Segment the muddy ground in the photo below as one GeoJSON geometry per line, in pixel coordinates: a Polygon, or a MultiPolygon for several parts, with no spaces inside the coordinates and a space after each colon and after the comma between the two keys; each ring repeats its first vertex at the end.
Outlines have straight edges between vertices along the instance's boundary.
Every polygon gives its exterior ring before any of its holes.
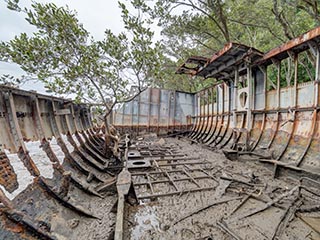
{"type": "MultiPolygon", "coordinates": [[[[210,162],[200,166],[207,169],[206,172],[215,178],[204,178],[197,181],[201,187],[212,187],[212,189],[193,192],[187,190],[175,195],[158,197],[154,199],[140,199],[140,205],[134,206],[126,205],[125,228],[125,239],[137,240],[150,239],[239,239],[320,239],[319,232],[310,226],[310,222],[314,221],[320,225],[319,218],[319,212],[315,213],[316,218],[308,219],[307,213],[301,214],[291,210],[315,204],[320,200],[312,194],[298,190],[288,194],[289,191],[299,184],[298,179],[281,173],[277,179],[273,179],[273,167],[261,163],[249,158],[235,161],[228,160],[221,151],[212,151],[195,144],[191,144],[189,140],[185,139],[166,138],[162,147],[169,146],[175,150],[175,154],[184,154],[189,157],[210,162]],[[274,204],[257,213],[255,211],[264,207],[274,200],[274,204]],[[287,196],[277,201],[283,194],[287,196]],[[226,177],[221,180],[221,176],[226,177]]],[[[175,191],[171,183],[159,183],[153,185],[153,193],[166,193],[175,191]]],[[[176,182],[178,190],[192,189],[196,185],[189,180],[176,182]]],[[[150,186],[136,186],[136,191],[138,196],[150,194],[150,186]]],[[[144,177],[133,177],[134,183],[146,181],[144,177]]],[[[177,173],[176,175],[172,174],[172,179],[178,179],[183,177],[177,173]]],[[[200,172],[192,172],[193,177],[199,177],[200,172]]],[[[163,167],[169,171],[172,167],[163,167]]],[[[195,167],[190,165],[188,169],[195,167]]],[[[176,166],[176,169],[182,166],[176,166]]]]}
{"type": "MultiPolygon", "coordinates": [[[[139,163],[130,169],[135,191],[139,204],[134,204],[132,198],[125,204],[124,229],[124,239],[139,240],[146,240],[157,239],[161,240],[200,239],[210,240],[233,239],[320,239],[319,231],[320,221],[319,207],[320,197],[319,185],[308,186],[308,179],[301,180],[295,175],[280,171],[280,176],[274,180],[273,173],[273,165],[265,165],[259,162],[255,158],[245,157],[235,161],[228,160],[220,150],[210,150],[198,144],[192,144],[187,138],[160,138],[143,136],[130,147],[129,156],[138,154],[139,163]],[[148,163],[145,168],[141,159],[148,163]]],[[[90,213],[96,218],[85,216],[63,205],[39,186],[39,182],[34,182],[24,188],[19,188],[20,193],[13,200],[15,208],[24,213],[40,226],[48,229],[55,238],[60,240],[67,239],[87,240],[96,239],[113,239],[116,217],[117,194],[115,185],[111,186],[99,197],[87,193],[72,184],[65,200],[73,205],[90,213]]],[[[56,191],[58,186],[61,182],[61,175],[55,174],[54,178],[50,178],[53,172],[45,170],[51,165],[49,161],[42,160],[41,170],[50,188],[56,191]]],[[[89,170],[104,180],[110,180],[113,176],[100,172],[92,166],[88,165],[78,156],[74,152],[74,157],[89,170]]],[[[80,172],[75,169],[61,158],[59,158],[66,170],[72,171],[74,176],[86,185],[86,177],[80,172]]],[[[30,180],[18,171],[19,182],[29,184],[30,180]]],[[[14,236],[6,239],[16,239],[14,234],[8,234],[0,231],[0,236],[14,236]]],[[[40,161],[42,156],[32,156],[40,161]]],[[[136,159],[132,157],[129,162],[136,159]]],[[[90,184],[96,184],[93,180],[90,184]]],[[[15,194],[9,196],[13,198],[15,194]]]]}

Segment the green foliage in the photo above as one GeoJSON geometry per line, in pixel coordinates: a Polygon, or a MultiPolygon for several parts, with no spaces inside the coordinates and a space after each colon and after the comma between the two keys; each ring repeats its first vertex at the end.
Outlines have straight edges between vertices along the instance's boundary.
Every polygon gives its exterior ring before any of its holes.
{"type": "MultiPolygon", "coordinates": [[[[213,53],[221,49],[226,42],[231,41],[238,42],[258,49],[262,51],[267,51],[320,24],[320,5],[317,0],[206,0],[202,1],[192,0],[183,1],[179,0],[127,0],[135,9],[129,11],[125,3],[119,2],[126,31],[117,35],[113,34],[110,30],[105,30],[105,38],[101,41],[95,41],[77,20],[76,13],[66,8],[59,8],[53,4],[43,4],[33,3],[32,9],[20,9],[18,0],[7,0],[8,7],[13,10],[25,13],[27,21],[39,30],[32,36],[22,34],[8,43],[0,43],[0,60],[17,62],[27,72],[40,78],[51,91],[62,93],[75,93],[79,100],[87,99],[91,101],[102,102],[118,102],[125,101],[130,95],[130,85],[136,85],[141,90],[148,86],[153,86],[184,91],[196,91],[215,83],[214,79],[205,80],[174,74],[176,68],[192,55],[211,57],[213,53]],[[162,28],[162,43],[153,41],[154,34],[152,30],[153,22],[162,28]]],[[[305,56],[299,57],[299,69],[298,82],[304,82],[314,78],[314,57],[309,53],[305,56]]],[[[281,86],[286,86],[292,82],[293,64],[288,61],[283,61],[281,71],[281,86]]],[[[277,71],[272,69],[268,71],[269,82],[267,88],[271,89],[276,85],[277,71]]]]}
{"type": "MultiPolygon", "coordinates": [[[[61,94],[76,94],[77,101],[87,101],[95,103],[102,103],[108,108],[112,108],[117,102],[126,101],[132,94],[130,86],[136,85],[139,92],[151,84],[159,74],[162,58],[162,47],[159,42],[153,43],[152,39],[153,33],[146,23],[138,17],[130,15],[125,5],[119,2],[121,9],[126,32],[116,35],[107,29],[103,40],[95,41],[79,21],[75,12],[65,7],[57,7],[54,3],[42,4],[34,2],[31,9],[22,10],[26,15],[26,20],[38,30],[31,36],[24,33],[7,42],[1,42],[0,48],[1,60],[18,63],[25,72],[40,79],[50,91],[61,94]]],[[[21,11],[18,5],[18,0],[7,2],[10,9],[21,11]]]]}
{"type": "MultiPolygon", "coordinates": [[[[232,41],[241,43],[258,49],[265,52],[303,33],[320,24],[320,5],[317,0],[215,0],[207,0],[203,1],[191,0],[182,1],[180,0],[158,0],[156,1],[141,0],[132,2],[139,8],[142,4],[146,12],[148,12],[150,17],[158,21],[158,25],[162,27],[162,34],[166,47],[166,53],[169,58],[177,62],[177,66],[184,61],[190,56],[195,55],[211,57],[213,53],[221,49],[225,43],[232,41]]],[[[292,66],[284,63],[281,73],[281,86],[286,86],[288,78],[292,72],[292,66]]],[[[167,84],[174,88],[182,82],[181,77],[173,74],[172,70],[170,76],[169,72],[167,84]]],[[[309,57],[309,62],[298,68],[304,69],[302,74],[310,75],[312,64],[309,57]]],[[[270,87],[275,84],[276,74],[271,71],[270,87]]],[[[192,81],[193,88],[197,89],[203,86],[196,81],[192,81]]],[[[299,81],[302,81],[303,76],[299,76],[299,81]]],[[[189,86],[185,85],[187,90],[189,90],[189,86]]]]}

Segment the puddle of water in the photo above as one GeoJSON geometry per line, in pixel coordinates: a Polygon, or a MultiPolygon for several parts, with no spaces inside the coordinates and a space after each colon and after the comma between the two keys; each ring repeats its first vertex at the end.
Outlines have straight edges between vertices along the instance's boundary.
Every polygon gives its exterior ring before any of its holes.
{"type": "Polygon", "coordinates": [[[134,240],[140,240],[143,235],[143,233],[149,230],[153,230],[158,232],[162,232],[160,229],[160,224],[159,219],[156,215],[155,208],[151,206],[146,206],[144,207],[139,209],[136,213],[134,218],[136,224],[133,228],[131,234],[131,239],[134,240]]]}

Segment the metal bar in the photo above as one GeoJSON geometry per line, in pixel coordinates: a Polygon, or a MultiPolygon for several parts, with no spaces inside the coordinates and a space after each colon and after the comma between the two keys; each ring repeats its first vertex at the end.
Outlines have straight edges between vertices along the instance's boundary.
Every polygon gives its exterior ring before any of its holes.
{"type": "MultiPolygon", "coordinates": [[[[209,176],[196,176],[196,177],[189,178],[191,177],[179,178],[174,180],[175,182],[186,181],[192,181],[199,187],[201,187],[201,186],[194,182],[196,178],[197,179],[211,179],[211,177],[209,176]]],[[[148,181],[149,182],[140,182],[134,183],[134,186],[141,186],[146,185],[155,184],[168,183],[171,181],[169,180],[158,180],[150,181],[150,183],[148,179],[148,181]]],[[[147,174],[145,174],[147,177],[148,178],[148,176],[151,177],[147,174]]],[[[182,173],[185,171],[181,171],[182,173]]]]}
{"type": "Polygon", "coordinates": [[[185,173],[196,186],[200,188],[201,186],[196,182],[194,177],[192,177],[190,173],[187,172],[185,168],[183,168],[184,173],[185,173]]]}
{"type": "Polygon", "coordinates": [[[155,159],[151,159],[151,161],[175,161],[180,160],[178,161],[185,160],[193,160],[202,159],[198,157],[186,157],[184,158],[171,158],[167,159],[165,158],[155,159]]]}
{"type": "Polygon", "coordinates": [[[163,193],[148,195],[140,196],[136,197],[141,200],[142,199],[147,199],[161,197],[170,196],[174,195],[187,193],[192,192],[203,191],[215,189],[215,187],[206,187],[202,188],[186,189],[185,190],[177,191],[167,193],[163,193]]]}
{"type": "Polygon", "coordinates": [[[275,62],[278,70],[277,75],[277,109],[281,108],[280,107],[280,90],[281,74],[281,62],[275,62]]]}
{"type": "Polygon", "coordinates": [[[248,99],[247,119],[247,128],[248,132],[250,132],[252,127],[251,118],[252,118],[251,113],[251,112],[253,108],[253,88],[252,71],[251,66],[247,65],[247,73],[248,91],[248,96],[247,101],[248,99]]]}
{"type": "MultiPolygon", "coordinates": [[[[216,177],[213,176],[206,171],[204,170],[207,170],[200,167],[199,168],[201,172],[202,172],[215,181],[218,182],[218,179],[217,181],[216,177]]],[[[188,168],[189,170],[191,169],[189,168],[188,168]]]]}
{"type": "MultiPolygon", "coordinates": [[[[146,176],[147,176],[148,183],[147,183],[150,189],[152,194],[154,194],[154,190],[152,184],[155,184],[153,183],[155,182],[151,181],[150,176],[147,172],[146,176]]],[[[135,183],[134,185],[136,185],[135,183]]]]}
{"type": "Polygon", "coordinates": [[[296,109],[297,105],[297,101],[298,91],[297,87],[298,81],[298,55],[296,54],[294,54],[294,94],[293,105],[296,109]]]}
{"type": "Polygon", "coordinates": [[[212,164],[208,162],[207,163],[205,162],[185,162],[181,163],[183,162],[179,163],[181,162],[177,163],[163,164],[161,164],[160,167],[174,166],[178,166],[186,164],[190,165],[207,164],[212,164]]]}
{"type": "MultiPolygon", "coordinates": [[[[183,157],[187,155],[183,154],[169,154],[165,155],[159,154],[154,154],[150,153],[150,154],[146,156],[149,158],[156,157],[174,157],[172,156],[183,157]]],[[[140,155],[145,156],[147,155],[142,154],[140,155]]]]}
{"type": "Polygon", "coordinates": [[[168,173],[169,172],[164,171],[166,170],[160,170],[164,172],[167,177],[170,181],[170,182],[174,187],[177,191],[180,191],[178,187],[177,186],[174,181],[168,173]]]}
{"type": "Polygon", "coordinates": [[[236,110],[237,112],[238,94],[238,90],[239,74],[238,67],[236,67],[234,73],[235,71],[234,82],[234,87],[233,98],[234,96],[233,103],[233,112],[232,110],[233,118],[233,126],[231,127],[236,128],[237,124],[237,115],[236,110]]]}
{"type": "MultiPolygon", "coordinates": [[[[208,170],[212,170],[212,168],[188,168],[189,171],[197,171],[208,170]]],[[[141,176],[146,175],[146,173],[146,172],[134,172],[130,175],[135,176],[141,176]]],[[[178,168],[177,169],[169,170],[166,171],[169,173],[174,173],[179,172],[183,173],[183,170],[178,168]]],[[[161,174],[159,175],[164,175],[164,173],[160,171],[149,171],[151,172],[147,172],[149,174],[157,175],[161,174]]]]}
{"type": "Polygon", "coordinates": [[[314,91],[314,107],[318,107],[320,105],[319,100],[319,93],[320,75],[320,50],[319,46],[317,46],[316,53],[316,66],[315,77],[314,86],[315,84],[314,91]]]}

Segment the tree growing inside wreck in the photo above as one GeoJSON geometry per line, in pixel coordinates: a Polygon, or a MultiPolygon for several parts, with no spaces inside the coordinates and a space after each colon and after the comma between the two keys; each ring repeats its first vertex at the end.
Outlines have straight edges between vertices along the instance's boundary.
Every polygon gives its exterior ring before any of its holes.
{"type": "Polygon", "coordinates": [[[24,33],[7,42],[0,42],[0,60],[17,63],[29,76],[37,78],[42,81],[47,89],[59,94],[74,94],[77,101],[103,104],[105,109],[104,116],[105,130],[106,154],[111,155],[110,145],[112,138],[108,117],[114,106],[118,103],[129,101],[155,81],[160,72],[160,66],[163,59],[161,42],[153,42],[153,32],[142,18],[131,15],[124,4],[119,3],[122,13],[122,18],[126,31],[116,35],[110,29],[105,31],[104,39],[99,41],[94,40],[79,21],[75,12],[65,7],[57,7],[54,3],[44,4],[34,2],[31,8],[21,8],[18,0],[7,1],[9,9],[25,14],[27,22],[35,27],[36,31],[31,36],[24,33]],[[129,86],[135,86],[134,91],[129,86]]]}

